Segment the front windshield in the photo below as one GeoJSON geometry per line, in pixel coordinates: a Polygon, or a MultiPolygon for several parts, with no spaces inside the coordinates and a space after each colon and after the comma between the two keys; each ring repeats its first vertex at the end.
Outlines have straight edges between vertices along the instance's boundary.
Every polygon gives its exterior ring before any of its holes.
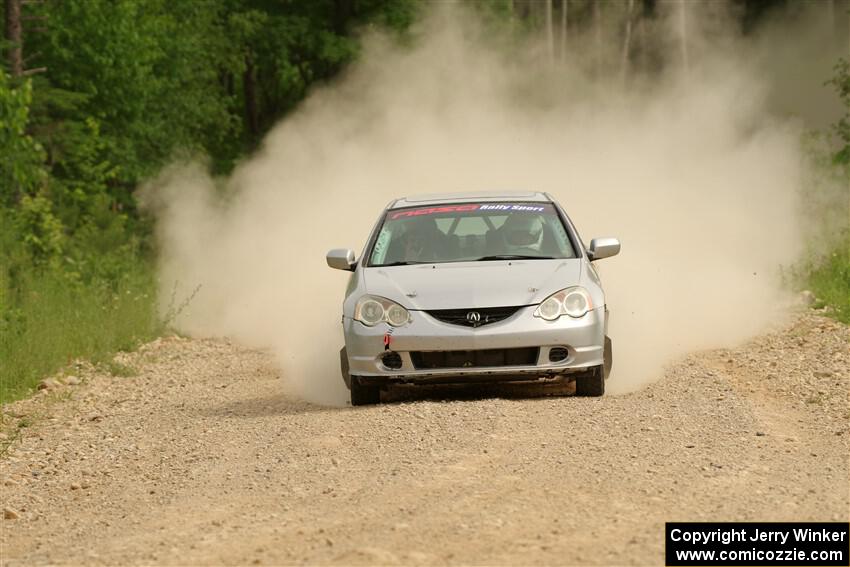
{"type": "Polygon", "coordinates": [[[564,226],[553,205],[545,203],[512,203],[494,202],[407,208],[388,211],[369,255],[369,266],[381,266],[468,261],[481,261],[526,258],[530,259],[575,258],[575,252],[564,226]]]}

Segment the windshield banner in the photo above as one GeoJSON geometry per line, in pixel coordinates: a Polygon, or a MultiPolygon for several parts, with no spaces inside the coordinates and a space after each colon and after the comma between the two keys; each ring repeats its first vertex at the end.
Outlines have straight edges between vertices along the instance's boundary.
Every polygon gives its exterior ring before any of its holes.
{"type": "Polygon", "coordinates": [[[442,205],[440,206],[401,210],[391,213],[389,218],[393,220],[401,218],[405,218],[444,213],[473,212],[484,211],[491,212],[533,212],[538,213],[547,211],[547,205],[539,204],[517,203],[478,203],[476,204],[442,205]]]}

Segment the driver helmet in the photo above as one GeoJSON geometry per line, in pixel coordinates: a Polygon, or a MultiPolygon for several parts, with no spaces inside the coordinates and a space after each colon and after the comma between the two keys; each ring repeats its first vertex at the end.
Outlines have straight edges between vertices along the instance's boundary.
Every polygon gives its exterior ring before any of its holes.
{"type": "Polygon", "coordinates": [[[502,228],[506,244],[513,249],[528,249],[539,250],[542,242],[543,232],[543,224],[541,218],[535,215],[521,214],[511,214],[506,220],[502,228]]]}
{"type": "Polygon", "coordinates": [[[435,245],[435,239],[439,234],[439,230],[434,219],[426,218],[415,218],[406,222],[404,235],[405,249],[405,255],[407,260],[421,260],[432,253],[435,245]]]}

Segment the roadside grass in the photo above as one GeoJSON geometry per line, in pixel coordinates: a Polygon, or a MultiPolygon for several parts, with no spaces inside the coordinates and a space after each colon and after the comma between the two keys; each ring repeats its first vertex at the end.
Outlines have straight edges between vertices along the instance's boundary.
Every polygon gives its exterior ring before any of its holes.
{"type": "Polygon", "coordinates": [[[109,374],[116,377],[132,377],[137,376],[139,372],[137,368],[113,360],[109,360],[104,365],[104,367],[109,374]]]}
{"type": "Polygon", "coordinates": [[[816,299],[812,307],[817,309],[828,307],[826,314],[846,324],[850,324],[850,231],[845,231],[842,237],[832,251],[817,260],[810,260],[794,269],[794,279],[798,288],[811,290],[816,299]]]}
{"type": "Polygon", "coordinates": [[[815,297],[811,307],[815,309],[825,309],[825,314],[846,324],[850,324],[850,164],[837,159],[832,139],[825,132],[810,132],[802,137],[802,145],[808,164],[809,175],[800,195],[800,212],[804,221],[804,239],[808,247],[805,258],[792,267],[787,274],[790,278],[785,282],[798,291],[809,290],[815,297]]]}
{"type": "Polygon", "coordinates": [[[41,379],[54,373],[78,358],[88,359],[95,364],[105,365],[115,375],[130,376],[135,370],[111,361],[117,351],[130,351],[161,333],[162,325],[157,315],[155,285],[152,268],[143,262],[123,273],[119,281],[111,284],[71,282],[60,275],[48,271],[27,273],[17,284],[15,298],[8,281],[2,281],[4,271],[0,269],[0,403],[6,403],[29,395],[41,379]]]}
{"type": "Polygon", "coordinates": [[[18,413],[0,413],[0,458],[17,442],[27,435],[26,430],[36,426],[50,416],[49,405],[69,402],[72,398],[71,391],[55,391],[51,390],[41,398],[42,406],[28,410],[26,414],[18,413]]]}

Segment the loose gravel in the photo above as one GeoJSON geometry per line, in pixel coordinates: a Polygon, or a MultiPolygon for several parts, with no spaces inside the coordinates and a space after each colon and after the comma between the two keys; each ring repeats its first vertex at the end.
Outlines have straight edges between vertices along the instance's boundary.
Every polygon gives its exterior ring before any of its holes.
{"type": "Polygon", "coordinates": [[[850,408],[850,328],[814,314],[801,314],[792,324],[735,349],[697,353],[671,366],[663,379],[633,394],[600,398],[549,397],[523,398],[487,397],[494,391],[478,387],[463,400],[451,389],[375,407],[326,409],[286,398],[270,355],[222,340],[161,339],[115,360],[127,377],[110,376],[84,365],[32,398],[4,406],[0,464],[3,518],[0,522],[0,561],[5,565],[62,564],[621,564],[663,564],[664,521],[847,521],[850,514],[850,408]]]}

